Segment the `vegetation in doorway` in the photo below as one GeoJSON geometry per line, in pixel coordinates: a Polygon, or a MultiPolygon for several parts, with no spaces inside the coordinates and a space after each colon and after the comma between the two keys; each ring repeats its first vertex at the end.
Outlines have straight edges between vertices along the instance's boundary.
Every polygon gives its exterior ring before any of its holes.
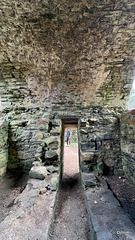
{"type": "Polygon", "coordinates": [[[76,147],[78,146],[78,133],[77,128],[72,128],[74,129],[71,129],[72,134],[71,137],[71,146],[76,147]]]}

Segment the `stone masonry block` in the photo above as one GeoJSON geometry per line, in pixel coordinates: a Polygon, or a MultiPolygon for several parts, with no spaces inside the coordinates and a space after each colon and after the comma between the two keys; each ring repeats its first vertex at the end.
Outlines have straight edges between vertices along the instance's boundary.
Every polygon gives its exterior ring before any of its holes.
{"type": "Polygon", "coordinates": [[[89,162],[93,161],[94,155],[96,153],[92,152],[81,152],[81,161],[85,161],[83,162],[87,161],[85,162],[89,161],[89,162]]]}

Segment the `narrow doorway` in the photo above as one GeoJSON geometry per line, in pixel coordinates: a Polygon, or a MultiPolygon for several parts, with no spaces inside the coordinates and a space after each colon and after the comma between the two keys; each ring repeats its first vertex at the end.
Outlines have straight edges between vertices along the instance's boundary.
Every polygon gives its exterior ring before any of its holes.
{"type": "Polygon", "coordinates": [[[49,240],[57,240],[79,239],[88,240],[90,231],[88,217],[82,187],[79,169],[78,138],[78,121],[74,119],[68,120],[70,119],[63,119],[62,122],[62,160],[61,158],[62,173],[61,186],[58,198],[53,221],[50,230],[50,235],[49,240]],[[66,134],[69,128],[71,132],[70,142],[71,143],[67,144],[67,139],[66,134]]]}
{"type": "Polygon", "coordinates": [[[78,147],[78,125],[77,121],[74,120],[74,122],[70,120],[70,122],[64,122],[63,126],[64,128],[64,137],[63,135],[64,141],[64,145],[63,164],[63,172],[64,176],[69,176],[71,177],[79,173],[79,164],[78,147]]]}

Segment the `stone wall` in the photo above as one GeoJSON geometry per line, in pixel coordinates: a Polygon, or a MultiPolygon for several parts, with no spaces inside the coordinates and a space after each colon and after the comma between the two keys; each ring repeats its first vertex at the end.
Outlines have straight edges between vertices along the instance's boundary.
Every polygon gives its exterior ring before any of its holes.
{"type": "Polygon", "coordinates": [[[121,155],[120,140],[120,136],[119,121],[117,117],[111,113],[101,110],[100,111],[96,110],[96,111],[91,112],[90,116],[86,118],[81,119],[80,122],[80,149],[81,165],[82,171],[89,172],[95,170],[100,174],[118,174],[123,171],[122,170],[121,155]]]}
{"type": "Polygon", "coordinates": [[[120,120],[121,136],[121,142],[122,160],[123,168],[127,178],[134,183],[135,183],[135,110],[121,114],[120,120]]]}
{"type": "Polygon", "coordinates": [[[21,112],[17,110],[11,113],[10,112],[9,123],[9,154],[8,169],[15,169],[21,166],[25,170],[29,170],[35,160],[43,162],[47,165],[52,164],[57,166],[59,157],[60,147],[60,142],[61,122],[58,120],[52,120],[49,111],[45,110],[46,111],[41,111],[38,109],[33,109],[29,110],[25,110],[21,112]]]}
{"type": "MultiPolygon", "coordinates": [[[[2,106],[5,110],[4,114],[9,120],[9,156],[8,167],[13,170],[20,166],[28,170],[34,160],[40,160],[48,165],[52,163],[58,165],[60,153],[61,119],[65,117],[75,117],[79,119],[80,135],[80,155],[83,162],[81,166],[84,171],[88,171],[98,166],[98,171],[102,173],[108,171],[116,172],[121,169],[119,121],[114,112],[110,112],[103,111],[104,106],[110,108],[125,107],[134,77],[134,71],[135,67],[134,60],[135,24],[134,20],[135,0],[96,0],[88,1],[84,0],[80,1],[50,0],[27,0],[23,1],[15,0],[3,0],[0,7],[0,20],[1,25],[0,30],[0,97],[2,100],[2,106]]],[[[125,149],[123,133],[129,127],[121,121],[121,143],[125,149]]],[[[127,154],[129,150],[121,150],[127,154]]]]}
{"type": "Polygon", "coordinates": [[[1,139],[0,151],[1,167],[1,171],[5,171],[8,162],[8,168],[11,170],[19,168],[26,170],[30,169],[34,161],[38,161],[47,166],[57,167],[63,164],[62,162],[61,149],[62,119],[68,118],[71,119],[78,119],[79,148],[80,152],[80,167],[83,172],[97,171],[98,174],[120,174],[125,173],[128,178],[133,182],[135,182],[135,175],[134,171],[135,167],[135,153],[134,149],[135,127],[135,115],[134,111],[122,113],[115,113],[114,110],[110,110],[106,108],[96,107],[63,107],[55,106],[51,109],[50,108],[40,109],[17,109],[6,114],[6,117],[9,122],[8,125],[2,122],[0,131],[1,139]],[[7,139],[9,144],[9,148],[8,150],[7,139]]]}
{"type": "Polygon", "coordinates": [[[24,78],[25,69],[21,69],[18,67],[16,65],[16,67],[10,62],[9,61],[2,63],[0,66],[0,94],[2,102],[2,107],[5,108],[5,107],[12,108],[13,105],[20,106],[21,106],[26,94],[28,94],[28,91],[26,83],[25,76],[24,78]]]}
{"type": "Polygon", "coordinates": [[[82,171],[87,172],[95,170],[100,174],[117,174],[122,168],[120,152],[120,143],[119,122],[114,112],[97,107],[86,108],[80,107],[63,107],[55,106],[51,109],[47,108],[43,109],[26,109],[22,111],[16,109],[8,114],[9,124],[9,156],[8,169],[15,169],[21,166],[25,171],[31,168],[33,161],[39,161],[46,165],[52,165],[55,167],[62,165],[61,152],[62,119],[66,118],[73,119],[78,119],[79,146],[80,152],[80,166],[82,171]]]}
{"type": "Polygon", "coordinates": [[[1,176],[6,172],[8,159],[8,125],[7,123],[2,121],[1,119],[0,122],[0,176],[1,176]]]}
{"type": "Polygon", "coordinates": [[[8,169],[13,170],[20,168],[26,171],[30,169],[34,161],[38,161],[47,166],[57,167],[62,165],[61,150],[62,119],[68,118],[70,119],[74,118],[78,119],[79,146],[80,154],[80,169],[85,172],[95,171],[99,174],[120,174],[125,173],[128,178],[134,183],[135,175],[134,170],[135,164],[134,157],[135,159],[134,142],[134,128],[135,116],[134,111],[126,113],[116,113],[112,110],[96,107],[63,107],[55,106],[51,109],[50,108],[40,109],[17,109],[6,114],[6,118],[9,120],[8,126],[2,123],[0,132],[1,136],[0,154],[1,164],[1,170],[5,172],[8,159],[8,169]],[[9,144],[9,150],[7,143],[7,137],[9,144]],[[9,157],[7,156],[9,151],[9,157]]]}

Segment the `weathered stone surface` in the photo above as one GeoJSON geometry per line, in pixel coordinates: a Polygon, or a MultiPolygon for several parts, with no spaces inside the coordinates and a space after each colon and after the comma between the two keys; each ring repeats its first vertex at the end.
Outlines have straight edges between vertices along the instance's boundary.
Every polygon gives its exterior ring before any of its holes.
{"type": "Polygon", "coordinates": [[[115,115],[113,110],[105,110],[101,108],[97,107],[86,107],[88,108],[80,107],[62,107],[54,106],[51,112],[46,108],[39,111],[36,108],[24,110],[24,109],[12,111],[8,113],[8,118],[11,123],[13,122],[15,124],[10,124],[9,133],[9,158],[8,167],[12,169],[19,167],[23,167],[25,169],[29,169],[32,167],[32,163],[36,160],[46,165],[51,165],[58,166],[60,157],[60,150],[61,136],[56,136],[54,131],[53,133],[53,128],[55,129],[56,125],[55,121],[60,124],[59,127],[61,130],[61,118],[66,115],[73,116],[76,114],[76,116],[79,120],[78,128],[79,136],[80,143],[79,144],[80,149],[81,165],[81,170],[88,172],[94,170],[98,162],[104,162],[108,165],[108,161],[114,165],[114,170],[123,168],[122,167],[120,156],[119,126],[117,117],[115,115]],[[39,131],[39,120],[41,121],[44,115],[46,115],[45,128],[39,131]],[[48,126],[48,132],[46,132],[46,123],[48,126]],[[38,135],[40,136],[36,139],[34,137],[38,135]],[[19,114],[15,113],[19,110],[19,114]],[[88,154],[84,155],[86,151],[88,154]],[[47,117],[51,117],[48,120],[47,117]]]}
{"type": "Polygon", "coordinates": [[[82,173],[82,177],[85,187],[92,187],[97,185],[97,181],[94,174],[92,173],[82,173]]]}
{"type": "MultiPolygon", "coordinates": [[[[39,111],[36,108],[24,110],[25,109],[11,111],[8,114],[9,123],[14,121],[14,124],[10,124],[9,133],[9,155],[8,168],[14,169],[18,167],[22,167],[26,170],[28,170],[32,167],[32,163],[36,160],[46,165],[54,165],[55,167],[59,165],[60,155],[60,150],[61,136],[56,136],[52,129],[56,127],[55,119],[57,123],[59,122],[61,129],[61,118],[68,115],[73,117],[75,113],[79,120],[78,125],[80,156],[81,163],[80,163],[82,171],[88,172],[97,169],[97,165],[99,162],[102,163],[105,168],[103,168],[103,174],[112,174],[123,170],[121,157],[120,134],[120,126],[118,118],[113,110],[104,109],[100,107],[72,107],[64,107],[53,106],[50,114],[50,109],[46,108],[39,111]],[[45,129],[39,130],[38,122],[45,114],[46,116],[45,129]],[[33,138],[37,133],[42,135],[43,138],[39,137],[38,139],[33,138]],[[46,123],[48,126],[48,132],[46,132],[46,123]],[[19,114],[15,113],[19,110],[19,114]],[[87,152],[89,154],[84,154],[87,152]],[[53,120],[54,122],[54,127],[53,124],[53,120]],[[85,149],[83,148],[85,145],[85,149]]],[[[131,144],[129,145],[132,146],[132,152],[133,150],[133,145],[131,144]]]]}
{"type": "Polygon", "coordinates": [[[97,187],[97,186],[93,188],[87,188],[86,192],[85,190],[86,195],[87,207],[88,212],[91,217],[92,224],[95,232],[95,239],[99,240],[106,239],[112,240],[123,239],[128,239],[134,240],[135,232],[134,226],[130,219],[128,217],[124,212],[119,203],[110,190],[101,186],[97,187]]]}
{"type": "MultiPolygon", "coordinates": [[[[80,2],[77,3],[73,2],[66,5],[63,0],[59,5],[59,1],[54,1],[52,8],[52,13],[47,14],[50,9],[50,3],[42,4],[40,0],[37,3],[26,1],[19,6],[17,1],[15,0],[13,4],[11,1],[4,1],[0,8],[1,13],[1,54],[0,61],[1,65],[0,70],[0,94],[2,101],[1,105],[10,107],[11,112],[5,112],[3,117],[9,119],[9,155],[8,168],[13,169],[20,167],[27,169],[31,168],[32,162],[36,159],[44,162],[48,159],[52,159],[58,162],[60,155],[54,157],[51,151],[59,152],[60,146],[61,118],[76,116],[80,122],[79,130],[81,146],[80,144],[81,151],[97,151],[103,153],[95,156],[93,166],[83,164],[88,171],[92,170],[98,162],[103,162],[108,168],[113,165],[115,174],[117,170],[122,171],[122,164],[124,165],[125,173],[133,178],[134,174],[134,126],[135,120],[132,114],[128,123],[120,122],[115,115],[117,106],[124,106],[128,97],[133,79],[133,55],[134,39],[135,35],[134,30],[134,22],[132,17],[134,13],[134,1],[127,2],[112,3],[112,1],[96,1],[92,3],[80,2]],[[121,148],[123,152],[122,162],[120,154],[121,148]],[[115,108],[107,110],[106,105],[115,108]],[[99,108],[100,104],[104,108],[99,108]],[[43,149],[38,151],[38,147],[43,149]]],[[[4,137],[0,135],[4,142],[4,137]]],[[[8,158],[6,154],[4,158],[8,158]]]]}
{"type": "Polygon", "coordinates": [[[1,120],[0,125],[0,176],[4,175],[6,171],[7,167],[8,157],[8,123],[5,123],[7,122],[1,120]]]}
{"type": "Polygon", "coordinates": [[[42,180],[46,178],[44,177],[46,177],[48,173],[46,167],[44,166],[33,166],[31,169],[29,174],[30,178],[37,179],[41,179],[42,180]]]}
{"type": "Polygon", "coordinates": [[[81,152],[81,160],[84,161],[93,161],[94,155],[96,153],[92,152],[81,152]]]}
{"type": "Polygon", "coordinates": [[[83,124],[82,126],[82,121],[81,119],[80,126],[80,139],[81,145],[80,143],[81,152],[80,150],[81,163],[81,167],[83,171],[88,172],[93,170],[96,168],[100,174],[113,174],[116,168],[117,169],[122,169],[121,159],[120,152],[121,151],[120,144],[120,135],[119,122],[117,117],[111,111],[107,113],[100,109],[95,108],[92,112],[91,114],[94,118],[88,118],[90,117],[83,118],[83,124]],[[102,166],[100,170],[98,164],[99,162],[103,164],[101,164],[102,166]]]}
{"type": "Polygon", "coordinates": [[[12,211],[0,225],[0,229],[1,237],[2,240],[30,240],[34,239],[47,240],[48,236],[47,238],[49,228],[53,213],[53,207],[55,202],[56,192],[57,191],[51,191],[46,189],[46,188],[48,184],[49,183],[44,180],[34,179],[30,179],[26,187],[22,193],[16,198],[14,207],[13,207],[12,211]],[[38,222],[37,219],[37,215],[38,217],[38,222]]]}
{"type": "Polygon", "coordinates": [[[133,183],[135,183],[135,176],[134,172],[135,166],[135,140],[134,142],[135,136],[135,126],[134,122],[135,116],[134,111],[130,111],[132,112],[123,113],[120,118],[120,123],[121,137],[120,141],[121,140],[122,161],[124,173],[125,173],[128,180],[132,182],[133,183]]]}
{"type": "Polygon", "coordinates": [[[33,136],[33,139],[36,141],[42,140],[44,138],[44,134],[42,132],[38,131],[34,133],[36,134],[33,136]]]}
{"type": "Polygon", "coordinates": [[[36,167],[38,166],[41,166],[42,163],[39,161],[35,161],[31,164],[36,167]]]}
{"type": "Polygon", "coordinates": [[[1,41],[1,52],[0,56],[1,69],[1,90],[2,104],[9,106],[15,105],[19,107],[38,107],[57,103],[60,105],[76,105],[81,104],[84,106],[91,104],[96,105],[105,104],[116,107],[120,105],[124,106],[129,93],[133,78],[134,60],[133,62],[134,40],[135,36],[134,29],[134,0],[126,1],[113,2],[110,0],[97,1],[89,2],[85,1],[75,2],[68,2],[56,0],[51,4],[48,0],[44,3],[39,0],[35,3],[27,0],[20,3],[16,0],[13,2],[7,0],[2,3],[0,8],[1,16],[1,27],[0,31],[1,41]]]}
{"type": "Polygon", "coordinates": [[[55,167],[52,165],[48,166],[46,166],[47,171],[51,173],[58,172],[59,171],[59,167],[55,167]]]}
{"type": "Polygon", "coordinates": [[[54,160],[58,158],[58,155],[56,151],[48,150],[50,151],[46,151],[45,156],[46,159],[50,159],[54,160]]]}
{"type": "Polygon", "coordinates": [[[8,159],[8,169],[14,169],[22,167],[25,171],[31,168],[33,161],[37,160],[46,164],[53,164],[58,165],[60,158],[61,129],[62,123],[61,119],[75,117],[78,119],[79,141],[80,151],[85,152],[91,151],[96,153],[93,158],[93,162],[89,161],[87,157],[81,159],[81,167],[83,171],[93,171],[99,162],[104,164],[106,168],[113,169],[112,174],[123,170],[129,178],[134,180],[135,156],[134,140],[135,122],[134,112],[120,116],[121,112],[125,110],[131,87],[134,77],[134,62],[135,28],[134,15],[135,1],[120,0],[118,1],[105,0],[81,1],[68,1],[68,4],[65,0],[43,1],[37,0],[36,2],[27,0],[20,2],[17,0],[3,0],[0,7],[0,20],[1,24],[0,31],[0,112],[3,118],[9,122],[8,136],[9,150],[7,147],[7,130],[2,128],[3,134],[0,127],[0,166],[5,169],[8,159]]]}
{"type": "Polygon", "coordinates": [[[52,191],[56,191],[58,187],[59,179],[59,175],[57,174],[53,174],[50,182],[50,187],[52,191]]]}
{"type": "Polygon", "coordinates": [[[6,173],[7,169],[7,166],[3,166],[5,167],[0,167],[0,176],[2,176],[6,173]]]}
{"type": "Polygon", "coordinates": [[[55,132],[56,134],[55,130],[54,132],[51,131],[51,135],[53,133],[53,136],[50,137],[45,140],[47,141],[45,141],[49,149],[50,149],[54,150],[59,148],[60,146],[60,142],[59,144],[60,140],[59,142],[59,137],[56,137],[55,132]]]}

